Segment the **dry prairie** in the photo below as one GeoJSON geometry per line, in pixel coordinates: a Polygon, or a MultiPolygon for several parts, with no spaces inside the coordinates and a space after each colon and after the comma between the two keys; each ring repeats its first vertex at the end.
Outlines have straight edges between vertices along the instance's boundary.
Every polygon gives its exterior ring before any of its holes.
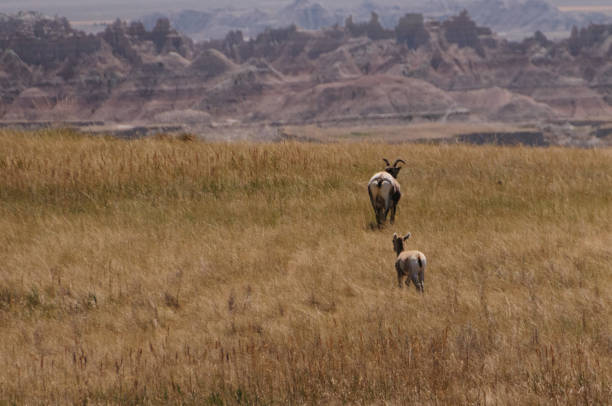
{"type": "Polygon", "coordinates": [[[66,131],[18,133],[0,133],[0,404],[600,404],[612,403],[612,333],[610,329],[612,298],[612,151],[368,143],[310,144],[219,144],[159,138],[134,141],[82,136],[66,131]],[[398,176],[404,191],[395,225],[375,231],[365,183],[381,166],[383,158],[403,157],[409,164],[398,176]],[[412,231],[408,246],[423,251],[428,258],[424,296],[413,288],[398,290],[393,266],[392,233],[412,231]]]}

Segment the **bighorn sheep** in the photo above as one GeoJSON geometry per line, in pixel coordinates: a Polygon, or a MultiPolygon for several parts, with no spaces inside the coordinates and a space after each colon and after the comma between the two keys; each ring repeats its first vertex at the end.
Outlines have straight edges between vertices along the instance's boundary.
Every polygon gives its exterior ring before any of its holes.
{"type": "Polygon", "coordinates": [[[397,205],[401,197],[400,184],[396,179],[402,167],[397,167],[398,162],[405,164],[405,161],[399,159],[391,166],[388,160],[384,158],[383,159],[387,166],[385,170],[377,173],[372,177],[368,183],[368,190],[372,206],[375,213],[378,226],[385,222],[390,209],[391,211],[390,223],[393,224],[395,216],[397,205]]]}
{"type": "Polygon", "coordinates": [[[397,270],[399,288],[402,288],[404,280],[408,287],[411,279],[418,291],[422,293],[424,292],[424,274],[426,266],[426,257],[422,252],[415,250],[404,251],[404,241],[408,239],[411,235],[411,232],[402,237],[398,237],[396,232],[394,233],[393,240],[393,244],[397,257],[395,264],[396,272],[397,270]],[[410,279],[406,278],[410,275],[410,279]]]}

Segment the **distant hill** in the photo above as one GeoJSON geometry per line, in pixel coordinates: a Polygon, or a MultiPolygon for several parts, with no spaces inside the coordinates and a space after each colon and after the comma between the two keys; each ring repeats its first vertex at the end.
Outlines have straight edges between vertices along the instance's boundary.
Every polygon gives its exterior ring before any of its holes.
{"type": "Polygon", "coordinates": [[[167,14],[157,13],[144,16],[140,19],[150,30],[159,17],[167,17],[178,31],[188,35],[196,41],[222,37],[232,30],[241,30],[246,36],[255,36],[268,27],[277,28],[293,24],[301,28],[313,30],[330,27],[336,24],[342,25],[348,16],[352,16],[354,21],[368,21],[372,12],[376,12],[383,27],[393,29],[401,16],[407,13],[419,13],[430,19],[444,20],[466,9],[477,24],[489,27],[504,37],[512,39],[522,39],[540,31],[551,37],[563,37],[569,34],[573,26],[580,28],[592,24],[612,23],[612,16],[598,12],[562,12],[552,4],[544,0],[450,0],[406,1],[396,6],[385,5],[374,1],[365,1],[354,7],[336,8],[325,7],[313,0],[296,0],[289,5],[274,11],[255,9],[240,9],[230,8],[201,11],[187,10],[167,14]]]}
{"type": "Polygon", "coordinates": [[[178,31],[188,35],[196,41],[217,38],[222,38],[231,30],[241,30],[246,36],[254,36],[262,32],[267,28],[278,28],[293,24],[305,29],[315,30],[343,23],[346,15],[327,10],[319,4],[304,0],[296,0],[295,2],[274,12],[264,11],[257,9],[213,9],[205,11],[185,10],[169,14],[155,13],[145,16],[140,19],[147,28],[151,29],[159,18],[166,17],[178,31]]]}
{"type": "Polygon", "coordinates": [[[505,37],[516,38],[521,38],[538,31],[545,33],[549,36],[561,37],[566,36],[571,30],[573,26],[582,27],[592,24],[612,23],[612,16],[603,13],[593,12],[562,12],[555,6],[543,0],[508,1],[498,0],[475,0],[467,5],[466,8],[473,19],[480,24],[491,28],[505,37]]]}

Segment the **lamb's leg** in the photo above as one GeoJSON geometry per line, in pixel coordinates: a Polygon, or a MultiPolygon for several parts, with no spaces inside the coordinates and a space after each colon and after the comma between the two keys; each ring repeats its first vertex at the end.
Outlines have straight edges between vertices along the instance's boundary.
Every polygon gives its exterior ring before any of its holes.
{"type": "Polygon", "coordinates": [[[420,270],[422,271],[419,271],[419,279],[421,287],[421,292],[424,292],[424,270],[420,270]]]}
{"type": "Polygon", "coordinates": [[[404,274],[398,273],[398,286],[401,290],[403,288],[403,284],[405,276],[404,274]]]}
{"type": "Polygon", "coordinates": [[[406,279],[406,283],[408,284],[409,283],[404,273],[400,268],[396,262],[396,267],[398,282],[398,286],[401,290],[403,287],[404,279],[406,279]]]}
{"type": "Polygon", "coordinates": [[[394,224],[394,222],[396,211],[396,205],[394,204],[391,208],[391,212],[390,223],[393,224],[394,224]]]}
{"type": "Polygon", "coordinates": [[[422,293],[424,292],[423,286],[420,281],[418,272],[412,272],[411,277],[412,281],[414,284],[417,290],[418,291],[422,293]]]}

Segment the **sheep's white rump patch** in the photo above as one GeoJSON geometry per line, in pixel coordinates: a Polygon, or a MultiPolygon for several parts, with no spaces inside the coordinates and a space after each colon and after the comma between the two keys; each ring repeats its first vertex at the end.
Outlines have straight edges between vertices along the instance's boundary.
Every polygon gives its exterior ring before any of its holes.
{"type": "Polygon", "coordinates": [[[389,180],[385,179],[382,181],[380,187],[378,185],[378,179],[373,179],[369,185],[370,191],[375,202],[384,202],[385,211],[390,207],[390,201],[393,191],[393,184],[389,180]]]}

